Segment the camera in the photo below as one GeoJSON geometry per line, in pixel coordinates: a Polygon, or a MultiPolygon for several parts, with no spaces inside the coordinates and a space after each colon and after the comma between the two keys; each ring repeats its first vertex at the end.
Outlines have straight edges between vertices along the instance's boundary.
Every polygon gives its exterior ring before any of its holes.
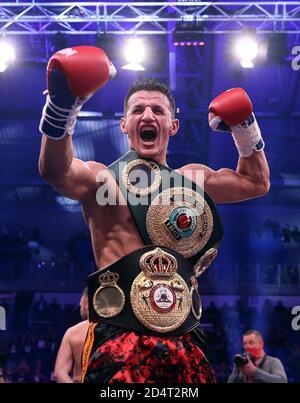
{"type": "Polygon", "coordinates": [[[234,356],[234,360],[233,360],[236,367],[242,367],[248,363],[250,356],[246,353],[243,354],[237,354],[234,356]]]}

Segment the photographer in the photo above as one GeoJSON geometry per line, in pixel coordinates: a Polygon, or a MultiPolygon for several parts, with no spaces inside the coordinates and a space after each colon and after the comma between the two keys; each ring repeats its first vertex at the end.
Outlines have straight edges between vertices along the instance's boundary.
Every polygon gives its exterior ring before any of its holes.
{"type": "Polygon", "coordinates": [[[228,379],[228,383],[287,383],[287,378],[284,367],[279,359],[277,358],[266,355],[263,348],[264,344],[261,334],[256,330],[248,330],[243,336],[243,347],[245,351],[245,354],[237,354],[234,359],[235,365],[231,374],[228,379]]]}

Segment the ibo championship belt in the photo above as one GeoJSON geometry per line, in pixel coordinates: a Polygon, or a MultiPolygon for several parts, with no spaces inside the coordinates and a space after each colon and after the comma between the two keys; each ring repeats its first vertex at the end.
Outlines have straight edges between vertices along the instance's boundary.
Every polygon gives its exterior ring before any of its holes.
{"type": "MultiPolygon", "coordinates": [[[[217,249],[221,241],[223,234],[221,222],[214,203],[198,182],[191,181],[188,176],[150,159],[139,156],[135,151],[130,151],[108,168],[112,174],[123,194],[134,219],[140,235],[146,245],[162,245],[177,251],[194,265],[201,259],[206,252],[212,248],[217,249]]],[[[193,171],[190,176],[201,173],[193,171]]]]}
{"type": "MultiPolygon", "coordinates": [[[[200,274],[198,268],[193,268],[190,262],[177,252],[169,248],[153,245],[138,250],[122,258],[104,270],[98,271],[90,275],[88,280],[89,302],[89,321],[94,322],[104,322],[145,334],[170,336],[183,334],[192,330],[198,325],[202,309],[201,301],[198,291],[198,285],[196,277],[200,274]]],[[[207,266],[213,260],[206,258],[201,262],[207,266]]],[[[216,255],[213,249],[206,257],[216,255]]]]}

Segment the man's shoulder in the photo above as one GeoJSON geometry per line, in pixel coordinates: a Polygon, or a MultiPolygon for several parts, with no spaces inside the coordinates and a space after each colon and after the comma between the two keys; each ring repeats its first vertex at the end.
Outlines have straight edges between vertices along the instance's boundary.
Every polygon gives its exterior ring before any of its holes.
{"type": "Polygon", "coordinates": [[[105,169],[107,169],[107,166],[105,164],[95,161],[87,161],[86,164],[91,170],[95,171],[99,171],[105,169]]]}
{"type": "Polygon", "coordinates": [[[68,329],[67,330],[65,334],[69,336],[73,335],[78,333],[78,331],[83,331],[87,330],[89,325],[89,321],[87,319],[76,324],[68,329]]]}
{"type": "Polygon", "coordinates": [[[268,355],[266,355],[265,358],[267,361],[272,362],[270,361],[277,362],[281,362],[281,360],[279,358],[268,355]]]}
{"type": "Polygon", "coordinates": [[[198,163],[190,163],[179,168],[176,170],[184,176],[197,183],[201,185],[203,181],[207,184],[211,177],[214,172],[213,170],[206,165],[198,163]]]}
{"type": "Polygon", "coordinates": [[[265,368],[267,367],[268,368],[276,366],[276,367],[281,366],[283,366],[283,364],[281,360],[279,358],[268,355],[265,355],[265,359],[263,360],[262,367],[265,368]]]}
{"type": "Polygon", "coordinates": [[[205,170],[210,169],[209,167],[203,164],[199,163],[188,163],[190,164],[182,165],[184,166],[178,168],[177,170],[181,172],[187,170],[196,170],[203,169],[205,170]]]}

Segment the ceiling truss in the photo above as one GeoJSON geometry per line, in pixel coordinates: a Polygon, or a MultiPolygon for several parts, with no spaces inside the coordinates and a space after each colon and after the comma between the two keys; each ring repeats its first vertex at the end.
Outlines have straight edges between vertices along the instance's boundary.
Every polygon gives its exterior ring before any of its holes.
{"type": "Polygon", "coordinates": [[[0,2],[0,30],[2,34],[11,35],[50,35],[58,31],[72,35],[83,35],[92,34],[96,31],[122,35],[139,34],[147,35],[166,34],[173,32],[176,23],[185,22],[197,22],[202,24],[204,32],[215,34],[237,33],[245,29],[254,28],[257,32],[266,33],[271,32],[300,33],[300,2],[294,1],[261,1],[255,2],[239,1],[207,2],[203,1],[145,2],[124,1],[120,2],[59,2],[15,1],[15,2],[0,2]]]}

